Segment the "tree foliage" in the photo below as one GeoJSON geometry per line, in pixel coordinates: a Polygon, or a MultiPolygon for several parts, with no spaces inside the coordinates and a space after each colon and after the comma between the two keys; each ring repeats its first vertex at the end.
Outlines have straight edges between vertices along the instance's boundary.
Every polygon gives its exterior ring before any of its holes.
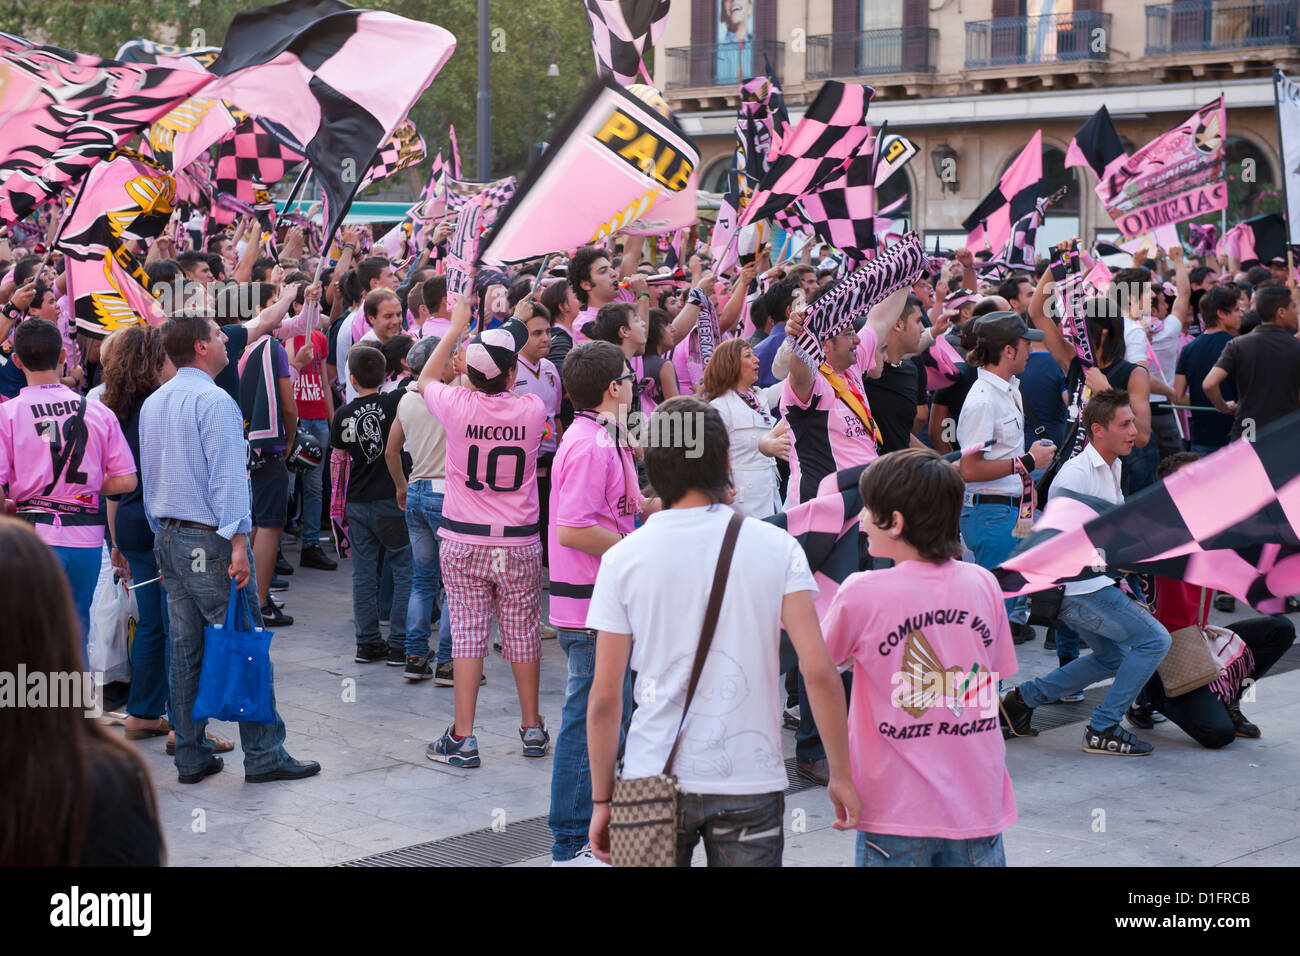
{"type": "MultiPolygon", "coordinates": [[[[491,98],[491,178],[523,172],[536,142],[548,140],[595,76],[589,25],[582,0],[491,0],[490,11],[489,87],[491,98]],[[558,67],[559,77],[546,75],[552,62],[558,67]]],[[[258,0],[0,0],[0,28],[32,40],[98,56],[111,57],[125,40],[141,37],[183,45],[220,45],[230,21],[237,12],[262,6],[258,0]]],[[[411,19],[437,23],[457,37],[458,48],[409,115],[426,140],[431,156],[440,149],[450,158],[447,127],[455,125],[465,179],[476,179],[477,1],[467,0],[364,0],[356,5],[394,13],[411,19]]],[[[407,192],[418,188],[428,170],[428,162],[406,174],[407,192]]]]}

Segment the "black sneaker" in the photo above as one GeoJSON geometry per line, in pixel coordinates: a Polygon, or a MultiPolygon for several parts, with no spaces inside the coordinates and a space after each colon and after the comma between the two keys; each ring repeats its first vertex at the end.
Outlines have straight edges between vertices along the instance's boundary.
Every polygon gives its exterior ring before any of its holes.
{"type": "Polygon", "coordinates": [[[273,574],[271,578],[268,590],[272,592],[281,592],[289,589],[289,583],[277,574],[273,574]]]}
{"type": "Polygon", "coordinates": [[[1221,593],[1214,598],[1214,605],[1215,609],[1225,613],[1233,613],[1236,609],[1236,600],[1231,594],[1221,593]]]}
{"type": "Polygon", "coordinates": [[[1031,727],[1033,709],[1024,702],[1017,687],[1001,699],[999,713],[1004,738],[1032,736],[1037,736],[1039,732],[1031,727]]]}
{"type": "Polygon", "coordinates": [[[386,645],[373,646],[367,645],[358,645],[354,659],[355,662],[362,663],[370,663],[388,660],[388,650],[386,645]]]}
{"type": "Polygon", "coordinates": [[[338,569],[338,563],[331,559],[319,545],[311,547],[304,548],[301,554],[300,563],[301,567],[329,571],[334,571],[338,569]]]}
{"type": "Polygon", "coordinates": [[[280,552],[277,552],[277,557],[274,570],[277,575],[290,576],[294,573],[294,568],[280,552]]]}
{"type": "Polygon", "coordinates": [[[294,618],[284,613],[281,608],[268,601],[267,605],[260,608],[264,626],[270,628],[291,626],[294,622],[294,618]]]}
{"type": "MultiPolygon", "coordinates": [[[[434,681],[437,686],[454,687],[454,671],[452,662],[437,662],[434,674],[434,681]]],[[[480,686],[486,685],[486,676],[481,674],[480,679],[480,686]]]]}
{"type": "Polygon", "coordinates": [[[404,646],[396,648],[389,647],[387,651],[387,664],[390,666],[405,666],[407,662],[407,658],[405,654],[404,646]]]}
{"type": "Polygon", "coordinates": [[[1044,641],[1043,649],[1052,650],[1057,649],[1057,646],[1054,629],[1048,629],[1044,641]]]}
{"type": "Polygon", "coordinates": [[[1153,707],[1148,704],[1135,703],[1126,710],[1126,718],[1131,725],[1140,729],[1147,730],[1153,729],[1155,722],[1153,718],[1153,707]]]}
{"type": "Polygon", "coordinates": [[[1138,756],[1150,754],[1154,749],[1152,745],[1136,738],[1119,724],[1102,731],[1094,730],[1089,723],[1085,729],[1083,737],[1083,748],[1084,752],[1108,755],[1133,755],[1138,756]]]}
{"type": "Polygon", "coordinates": [[[416,682],[430,679],[434,676],[434,672],[427,658],[408,655],[405,660],[405,666],[404,677],[409,681],[416,682]]]}
{"type": "Polygon", "coordinates": [[[1262,732],[1259,727],[1243,716],[1238,701],[1226,706],[1233,723],[1237,736],[1256,740],[1262,736],[1262,732]]]}
{"type": "Polygon", "coordinates": [[[1010,626],[1014,644],[1018,645],[1032,641],[1035,637],[1035,632],[1031,625],[1013,622],[1010,626]]]}

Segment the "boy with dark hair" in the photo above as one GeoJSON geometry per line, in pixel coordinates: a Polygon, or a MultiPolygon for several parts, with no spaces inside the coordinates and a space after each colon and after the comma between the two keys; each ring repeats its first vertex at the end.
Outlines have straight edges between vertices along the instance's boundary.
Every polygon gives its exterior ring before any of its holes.
{"type": "Polygon", "coordinates": [[[650,419],[652,432],[679,440],[653,442],[646,450],[647,471],[666,508],[602,555],[586,618],[587,629],[597,631],[594,675],[586,712],[593,810],[588,834],[596,858],[609,862],[609,822],[628,666],[637,673],[635,709],[627,735],[621,776],[630,779],[661,774],[680,727],[681,746],[670,769],[680,790],[675,844],[677,865],[689,866],[694,848],[702,836],[710,865],[780,866],[783,847],[783,793],[787,782],[782,756],[780,699],[771,691],[778,685],[780,631],[783,625],[796,651],[829,759],[828,793],[836,812],[835,829],[856,827],[860,800],[850,780],[843,687],[823,644],[812,597],[817,588],[801,547],[787,534],[766,522],[737,516],[725,503],[729,492],[727,428],[717,410],[699,399],[680,395],[660,404],[650,419]],[[733,519],[739,526],[734,552],[746,558],[730,563],[721,609],[694,696],[684,715],[683,706],[724,536],[733,519]]]}
{"type": "MultiPolygon", "coordinates": [[[[1212,403],[1203,388],[1203,382],[1230,341],[1240,332],[1244,311],[1244,299],[1238,289],[1216,284],[1203,294],[1199,302],[1204,331],[1182,349],[1177,359],[1174,387],[1178,395],[1178,404],[1205,407],[1212,403]]],[[[1232,416],[1219,411],[1192,410],[1190,414],[1190,431],[1191,451],[1204,454],[1227,445],[1232,424],[1232,416]]],[[[1235,377],[1228,374],[1220,384],[1220,394],[1225,404],[1235,403],[1237,396],[1235,377]]]]}
{"type": "Polygon", "coordinates": [[[1011,783],[1005,764],[1005,743],[998,729],[996,684],[1018,668],[1002,593],[991,571],[960,560],[959,524],[965,487],[959,474],[934,451],[911,448],[884,455],[864,470],[858,484],[864,505],[861,520],[872,556],[894,560],[892,568],[850,575],[840,587],[821,623],[831,661],[855,664],[848,721],[854,784],[864,801],[857,842],[857,866],[1005,866],[1001,833],[1017,820],[1011,783]]]}
{"type": "Polygon", "coordinates": [[[540,672],[541,552],[536,477],[537,454],[546,430],[546,407],[536,395],[513,395],[518,353],[528,338],[521,316],[531,313],[532,299],[521,300],[514,319],[474,337],[464,350],[470,389],[447,386],[440,380],[457,341],[470,323],[470,303],[463,297],[453,310],[451,326],[422,370],[418,384],[429,410],[446,427],[446,493],[439,532],[441,569],[446,590],[453,645],[455,709],[454,723],[425,752],[429,759],[465,768],[480,766],[474,722],[478,691],[493,615],[499,623],[505,659],[511,662],[521,706],[520,736],[525,757],[543,757],[549,748],[549,736],[538,710],[540,672]]]}
{"type": "Polygon", "coordinates": [[[54,551],[65,571],[82,627],[82,649],[85,654],[90,608],[99,574],[105,531],[99,496],[128,493],[137,487],[136,465],[117,416],[100,402],[91,402],[57,380],[66,354],[58,327],[48,320],[35,318],[22,322],[14,332],[13,360],[27,382],[14,399],[0,405],[0,486],[17,507],[17,517],[32,523],[38,536],[54,551]]]}
{"type": "Polygon", "coordinates": [[[1262,321],[1251,333],[1238,336],[1227,344],[1215,365],[1206,376],[1201,387],[1219,411],[1235,416],[1229,439],[1241,438],[1248,422],[1252,434],[1300,408],[1300,339],[1296,339],[1297,309],[1290,288],[1269,285],[1259,288],[1254,303],[1262,321]],[[1220,385],[1230,374],[1235,376],[1238,400],[1229,404],[1222,396],[1220,385]]]}
{"type": "Polygon", "coordinates": [[[392,666],[406,665],[406,621],[411,583],[411,549],[407,525],[384,455],[402,391],[379,393],[386,371],[386,360],[378,348],[357,344],[348,355],[349,379],[358,397],[342,406],[336,413],[331,431],[331,447],[345,451],[351,460],[348,478],[346,514],[353,553],[353,609],[357,649],[354,660],[360,664],[385,660],[392,666]],[[389,635],[385,645],[379,615],[381,558],[392,569],[394,586],[389,635]]]}
{"type": "MultiPolygon", "coordinates": [[[[1044,676],[1021,684],[1002,699],[1001,712],[1006,735],[1035,736],[1030,719],[1034,708],[1112,677],[1113,682],[1103,701],[1093,711],[1082,741],[1085,752],[1112,755],[1144,755],[1152,753],[1153,745],[1137,739],[1119,723],[1169,649],[1171,636],[1144,608],[1120,590],[1110,576],[1100,574],[1088,579],[1066,583],[1058,617],[1085,638],[1091,652],[1044,676]]],[[[1062,465],[1051,485],[1051,498],[1067,491],[1098,498],[1115,506],[1123,502],[1119,458],[1133,448],[1137,438],[1137,425],[1126,390],[1108,389],[1094,393],[1083,410],[1082,425],[1090,440],[1084,451],[1062,465]]]]}
{"type": "MultiPolygon", "coordinates": [[[[564,362],[564,380],[576,410],[573,423],[561,442],[553,464],[550,510],[555,520],[549,529],[551,570],[550,617],[568,661],[568,678],[561,726],[556,739],[549,820],[554,837],[551,865],[591,865],[594,861],[587,843],[591,812],[590,766],[587,757],[587,699],[591,686],[596,634],[585,626],[588,608],[602,554],[634,530],[642,504],[634,457],[626,431],[626,416],[631,404],[633,374],[623,353],[609,342],[593,341],[576,346],[564,362]]],[[[627,719],[631,702],[630,683],[625,688],[623,724],[627,719]]]]}

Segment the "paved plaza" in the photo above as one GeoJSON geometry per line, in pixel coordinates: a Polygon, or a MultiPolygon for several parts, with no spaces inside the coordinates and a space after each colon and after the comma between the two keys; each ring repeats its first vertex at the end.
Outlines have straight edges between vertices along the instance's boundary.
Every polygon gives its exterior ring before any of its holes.
{"type": "MultiPolygon", "coordinates": [[[[153,774],[170,866],[323,866],[389,855],[372,863],[548,865],[550,838],[546,827],[552,758],[526,759],[520,755],[519,716],[509,665],[496,655],[487,661],[475,729],[483,762],[479,769],[460,770],[426,760],[424,749],[451,721],[453,691],[428,681],[410,685],[395,666],[354,663],[349,561],[334,573],[297,569],[283,598],[296,624],[278,631],[272,646],[279,709],[288,728],[287,747],[292,756],[321,762],[321,775],[299,782],[244,784],[240,749],[225,756],[225,771],[194,786],[179,785],[162,737],[137,743],[153,774]]],[[[1168,722],[1139,735],[1158,747],[1151,757],[1134,759],[1088,755],[1079,746],[1084,723],[1099,687],[1088,692],[1089,703],[1039,708],[1034,718],[1040,737],[1009,742],[1009,762],[1019,819],[1004,841],[1010,866],[1300,865],[1300,668],[1300,650],[1292,649],[1242,710],[1264,730],[1262,740],[1238,740],[1222,751],[1206,751],[1168,722]]],[[[831,829],[832,812],[823,789],[793,772],[786,802],[785,865],[851,865],[854,837],[831,829]]],[[[566,659],[555,641],[545,641],[540,706],[555,737],[562,707],[566,659]]],[[[1017,648],[1021,671],[1011,682],[1045,673],[1055,667],[1055,652],[1044,649],[1041,638],[1017,648]]],[[[236,725],[212,723],[212,731],[239,740],[236,725]]],[[[794,732],[785,731],[786,757],[794,757],[794,732]]],[[[297,544],[287,542],[284,554],[297,566],[297,544]]],[[[1213,615],[1215,624],[1250,615],[1213,615]]]]}

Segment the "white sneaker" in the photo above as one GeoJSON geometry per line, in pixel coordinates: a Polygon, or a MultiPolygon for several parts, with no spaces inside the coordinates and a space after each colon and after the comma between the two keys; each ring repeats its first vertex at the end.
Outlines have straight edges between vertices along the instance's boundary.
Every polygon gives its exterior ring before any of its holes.
{"type": "Polygon", "coordinates": [[[587,843],[574,858],[566,861],[560,861],[552,860],[551,867],[607,867],[611,865],[595,858],[591,846],[587,843]]]}

